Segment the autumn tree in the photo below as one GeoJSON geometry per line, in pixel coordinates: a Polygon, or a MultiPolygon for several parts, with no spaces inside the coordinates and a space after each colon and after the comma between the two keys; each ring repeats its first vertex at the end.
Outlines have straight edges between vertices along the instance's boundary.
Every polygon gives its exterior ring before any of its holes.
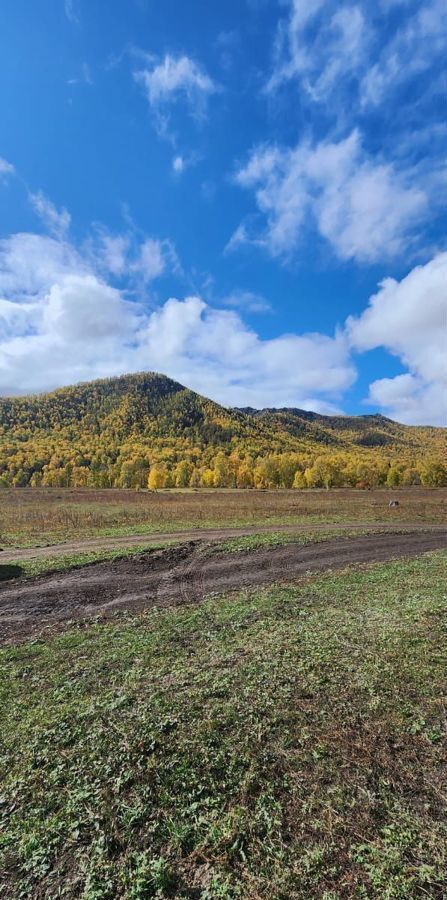
{"type": "Polygon", "coordinates": [[[153,466],[150,471],[147,485],[150,490],[157,490],[165,487],[166,483],[167,475],[166,469],[161,466],[153,466]]]}
{"type": "Polygon", "coordinates": [[[193,467],[191,463],[185,459],[179,462],[174,471],[175,486],[181,488],[187,488],[190,484],[191,476],[193,471],[193,467]]]}

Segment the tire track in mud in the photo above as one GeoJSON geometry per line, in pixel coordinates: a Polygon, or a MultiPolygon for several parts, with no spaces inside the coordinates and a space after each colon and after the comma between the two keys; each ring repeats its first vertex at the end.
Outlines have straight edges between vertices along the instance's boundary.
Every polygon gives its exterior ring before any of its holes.
{"type": "Polygon", "coordinates": [[[133,611],[194,603],[211,593],[222,593],[246,587],[291,581],[305,575],[355,564],[385,561],[395,558],[418,555],[436,549],[447,549],[447,529],[429,532],[392,534],[372,534],[351,538],[336,538],[324,542],[305,545],[287,544],[276,548],[232,553],[203,553],[204,543],[192,542],[163,550],[146,552],[136,557],[94,564],[59,575],[43,576],[24,582],[11,582],[0,585],[0,644],[13,643],[66,627],[71,623],[94,618],[108,618],[120,611],[133,611]]]}
{"type": "Polygon", "coordinates": [[[19,563],[25,560],[63,556],[77,553],[110,549],[129,548],[140,545],[146,545],[149,549],[151,544],[172,543],[182,544],[194,541],[214,541],[274,532],[299,534],[303,532],[314,531],[338,532],[367,530],[372,533],[386,530],[391,533],[398,530],[419,532],[444,529],[445,525],[432,522],[408,522],[403,519],[397,519],[393,521],[379,521],[369,520],[362,522],[301,522],[289,524],[254,524],[246,526],[223,526],[211,528],[197,528],[178,531],[156,532],[141,532],[131,535],[120,535],[98,538],[85,538],[75,541],[64,541],[57,544],[38,547],[18,548],[2,547],[0,563],[19,563]]]}

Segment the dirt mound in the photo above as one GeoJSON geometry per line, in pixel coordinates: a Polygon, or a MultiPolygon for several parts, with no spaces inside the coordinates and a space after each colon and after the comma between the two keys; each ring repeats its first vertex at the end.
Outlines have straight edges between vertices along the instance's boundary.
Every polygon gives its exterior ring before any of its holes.
{"type": "Polygon", "coordinates": [[[70,622],[96,617],[107,618],[121,610],[135,611],[152,607],[158,608],[195,602],[212,592],[223,592],[248,586],[290,581],[307,573],[339,568],[351,564],[364,563],[420,554],[434,549],[447,549],[447,530],[427,533],[375,534],[351,538],[341,538],[305,546],[291,544],[273,549],[232,553],[203,554],[203,544],[193,542],[160,551],[149,551],[136,557],[92,565],[63,574],[43,577],[24,583],[13,583],[0,585],[0,644],[15,642],[66,626],[70,622]]]}

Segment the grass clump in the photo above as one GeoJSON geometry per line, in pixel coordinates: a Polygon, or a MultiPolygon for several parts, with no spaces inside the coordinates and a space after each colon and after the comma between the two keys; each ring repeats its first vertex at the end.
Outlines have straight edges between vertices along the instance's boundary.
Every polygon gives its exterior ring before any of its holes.
{"type": "MultiPolygon", "coordinates": [[[[292,544],[303,546],[314,543],[324,542],[337,539],[337,537],[356,537],[371,533],[368,529],[344,529],[339,531],[327,530],[290,533],[291,532],[270,532],[246,535],[229,539],[222,542],[216,542],[207,548],[207,553],[254,551],[254,550],[271,549],[282,546],[292,544]]],[[[373,533],[380,533],[379,529],[374,529],[373,533]]],[[[403,533],[406,529],[398,529],[399,533],[403,533]]]]}
{"type": "Polygon", "coordinates": [[[1,720],[0,889],[6,897],[130,898],[276,898],[318,899],[443,897],[447,859],[445,770],[446,554],[434,553],[420,559],[307,578],[294,586],[247,591],[222,598],[212,597],[200,605],[148,613],[109,624],[71,630],[61,636],[1,651],[1,720]]]}
{"type": "Polygon", "coordinates": [[[127,548],[117,548],[69,553],[63,555],[39,557],[27,560],[21,560],[19,566],[0,566],[0,581],[9,579],[11,577],[21,577],[30,578],[53,573],[62,573],[77,568],[96,563],[130,558],[145,552],[158,550],[170,546],[171,542],[166,541],[155,544],[145,545],[137,545],[127,548]],[[8,575],[9,568],[15,571],[15,575],[8,575]],[[7,570],[2,578],[2,568],[7,570]]]}

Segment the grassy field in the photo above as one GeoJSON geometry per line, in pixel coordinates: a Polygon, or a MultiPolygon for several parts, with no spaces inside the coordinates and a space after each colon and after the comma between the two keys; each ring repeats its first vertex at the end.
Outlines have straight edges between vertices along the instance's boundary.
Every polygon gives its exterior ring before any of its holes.
{"type": "Polygon", "coordinates": [[[1,651],[0,852],[0,895],[9,898],[82,898],[88,900],[163,898],[299,900],[355,898],[385,900],[445,896],[447,850],[445,748],[446,596],[447,555],[437,552],[420,559],[307,578],[297,584],[210,598],[202,604],[117,619],[116,623],[75,628],[46,642],[40,641],[1,651]]]}
{"type": "Polygon", "coordinates": [[[373,491],[340,490],[334,491],[167,491],[158,493],[113,490],[99,491],[44,489],[2,490],[0,494],[0,546],[9,547],[41,546],[78,538],[164,532],[222,525],[233,525],[344,522],[348,523],[381,521],[399,525],[406,522],[445,522],[447,517],[447,489],[429,490],[417,488],[392,492],[383,490],[373,491]],[[399,509],[388,509],[389,497],[399,497],[399,509]]]}

